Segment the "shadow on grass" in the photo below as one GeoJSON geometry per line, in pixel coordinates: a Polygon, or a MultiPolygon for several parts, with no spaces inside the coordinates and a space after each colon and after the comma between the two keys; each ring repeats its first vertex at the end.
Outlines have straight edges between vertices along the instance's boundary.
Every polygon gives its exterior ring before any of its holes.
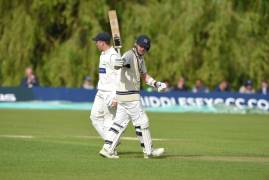
{"type": "Polygon", "coordinates": [[[198,158],[202,156],[203,155],[177,155],[163,154],[165,155],[158,157],[153,158],[156,159],[182,159],[180,158],[184,159],[187,158],[185,159],[192,158],[198,158]]]}
{"type": "Polygon", "coordinates": [[[140,152],[132,151],[127,151],[123,152],[118,152],[118,155],[124,157],[139,158],[143,158],[143,153],[139,151],[140,152]]]}
{"type": "MultiPolygon", "coordinates": [[[[176,155],[168,154],[164,154],[163,156],[151,158],[154,159],[177,159],[181,158],[183,159],[187,158],[185,159],[192,158],[198,158],[204,156],[202,155],[176,155]]],[[[142,152],[132,151],[126,151],[124,152],[118,152],[118,155],[123,157],[136,158],[144,158],[144,157],[142,152]]]]}

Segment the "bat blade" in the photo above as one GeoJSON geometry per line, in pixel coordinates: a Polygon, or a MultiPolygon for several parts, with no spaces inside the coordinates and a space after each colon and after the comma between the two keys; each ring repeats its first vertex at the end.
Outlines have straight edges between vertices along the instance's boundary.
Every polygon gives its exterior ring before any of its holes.
{"type": "Polygon", "coordinates": [[[119,51],[122,46],[121,43],[120,33],[119,29],[119,25],[117,15],[115,10],[110,10],[108,13],[110,24],[113,40],[114,47],[119,51]]]}

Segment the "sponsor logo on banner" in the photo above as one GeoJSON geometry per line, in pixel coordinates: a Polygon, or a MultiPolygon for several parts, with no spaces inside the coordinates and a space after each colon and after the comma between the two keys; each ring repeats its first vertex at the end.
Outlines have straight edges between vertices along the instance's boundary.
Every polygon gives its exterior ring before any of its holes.
{"type": "Polygon", "coordinates": [[[0,93],[0,102],[15,102],[16,101],[16,97],[15,94],[4,94],[0,93]]]}
{"type": "Polygon", "coordinates": [[[193,106],[197,107],[204,106],[214,106],[222,104],[228,106],[234,106],[240,109],[244,109],[248,108],[252,109],[253,108],[257,108],[265,111],[269,111],[269,101],[265,99],[257,99],[253,98],[249,99],[240,98],[240,97],[236,98],[232,97],[224,98],[213,98],[207,97],[209,98],[201,97],[181,97],[175,98],[177,97],[149,96],[144,96],[141,98],[142,104],[146,107],[161,107],[182,106],[193,106]]]}

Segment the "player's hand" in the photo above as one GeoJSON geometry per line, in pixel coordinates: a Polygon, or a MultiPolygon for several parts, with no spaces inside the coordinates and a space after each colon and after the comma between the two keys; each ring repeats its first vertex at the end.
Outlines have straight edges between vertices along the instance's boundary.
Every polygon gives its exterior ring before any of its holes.
{"type": "Polygon", "coordinates": [[[112,108],[116,108],[117,106],[117,101],[113,100],[111,106],[112,108]]]}
{"type": "Polygon", "coordinates": [[[122,58],[116,58],[115,61],[114,65],[115,69],[119,69],[119,68],[123,67],[124,61],[124,59],[122,58]]]}
{"type": "Polygon", "coordinates": [[[167,87],[167,85],[165,83],[161,82],[156,82],[156,87],[158,91],[159,92],[160,92],[164,91],[167,87]]]}
{"type": "Polygon", "coordinates": [[[116,96],[116,92],[114,92],[110,94],[105,96],[104,99],[105,104],[109,107],[113,107],[112,108],[117,106],[116,96]]]}

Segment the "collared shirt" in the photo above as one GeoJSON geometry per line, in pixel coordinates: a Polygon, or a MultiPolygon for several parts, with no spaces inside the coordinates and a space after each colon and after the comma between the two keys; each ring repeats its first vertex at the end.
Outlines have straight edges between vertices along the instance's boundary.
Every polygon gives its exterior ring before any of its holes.
{"type": "Polygon", "coordinates": [[[135,48],[134,48],[124,53],[123,58],[126,66],[120,69],[120,81],[119,81],[116,93],[117,95],[117,99],[119,102],[126,101],[139,101],[140,99],[140,84],[141,74],[143,74],[147,73],[147,72],[143,56],[138,55],[138,54],[135,48]]]}

